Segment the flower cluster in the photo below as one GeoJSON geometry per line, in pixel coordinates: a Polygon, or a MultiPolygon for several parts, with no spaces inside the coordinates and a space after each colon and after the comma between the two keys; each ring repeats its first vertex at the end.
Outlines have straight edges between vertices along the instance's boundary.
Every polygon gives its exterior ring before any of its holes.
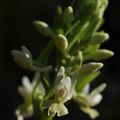
{"type": "Polygon", "coordinates": [[[48,120],[52,120],[56,114],[59,117],[68,114],[68,110],[65,104],[72,99],[78,104],[80,108],[83,112],[88,114],[92,119],[94,119],[99,116],[99,112],[93,108],[95,106],[101,102],[102,98],[101,92],[106,88],[106,84],[104,83],[95,88],[90,92],[90,86],[93,81],[100,74],[100,70],[103,66],[102,60],[106,59],[113,56],[115,54],[111,51],[106,49],[101,48],[101,44],[109,40],[109,34],[104,31],[99,31],[99,29],[103,23],[103,18],[104,12],[108,4],[108,0],[76,0],[72,6],[69,6],[64,9],[60,6],[57,7],[54,21],[52,27],[45,22],[38,20],[34,21],[34,25],[41,34],[51,39],[38,56],[37,59],[33,59],[31,52],[25,46],[21,47],[22,51],[18,50],[12,50],[12,53],[14,60],[17,64],[17,65],[26,70],[29,70],[35,73],[35,76],[31,83],[27,77],[23,77],[22,82],[23,86],[18,87],[18,91],[23,98],[25,102],[16,109],[15,114],[19,120],[23,120],[25,117],[29,117],[35,114],[38,119],[48,120]],[[48,65],[53,63],[53,61],[51,62],[50,56],[53,56],[54,60],[54,65],[48,65]],[[52,51],[56,49],[56,53],[52,51]]]}

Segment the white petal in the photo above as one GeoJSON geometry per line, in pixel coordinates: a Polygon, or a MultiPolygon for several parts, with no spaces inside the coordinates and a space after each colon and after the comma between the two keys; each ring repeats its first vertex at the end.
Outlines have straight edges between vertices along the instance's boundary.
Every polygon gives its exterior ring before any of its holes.
{"type": "Polygon", "coordinates": [[[64,77],[65,73],[65,68],[62,66],[61,66],[57,74],[57,77],[61,76],[64,77]]]}
{"type": "Polygon", "coordinates": [[[26,56],[26,57],[31,59],[32,61],[32,55],[30,51],[24,46],[21,47],[21,48],[24,53],[26,56]]]}
{"type": "Polygon", "coordinates": [[[17,116],[30,117],[33,115],[33,108],[32,104],[29,105],[23,104],[22,105],[21,104],[15,112],[16,117],[17,116]]]}
{"type": "Polygon", "coordinates": [[[91,106],[94,106],[100,103],[102,99],[103,98],[101,94],[97,94],[92,100],[91,102],[91,106]]]}
{"type": "Polygon", "coordinates": [[[81,107],[81,110],[90,116],[90,118],[94,119],[99,116],[99,114],[97,110],[87,107],[81,107]]]}
{"type": "Polygon", "coordinates": [[[89,95],[89,98],[92,100],[96,95],[101,93],[106,87],[106,84],[104,83],[100,85],[94,89],[93,89],[89,95]]]}
{"type": "Polygon", "coordinates": [[[68,114],[68,109],[63,105],[65,104],[60,103],[59,106],[57,114],[57,116],[63,116],[67,114],[68,114]]]}
{"type": "Polygon", "coordinates": [[[65,77],[65,68],[62,66],[61,66],[57,74],[56,83],[59,83],[61,79],[65,77]]]}
{"type": "Polygon", "coordinates": [[[32,83],[30,83],[29,78],[26,76],[25,75],[22,79],[23,86],[26,90],[31,91],[33,87],[32,88],[32,83]]]}
{"type": "Polygon", "coordinates": [[[48,110],[48,115],[51,116],[55,116],[56,112],[57,114],[58,108],[58,104],[57,103],[53,103],[53,105],[52,103],[48,110]]]}
{"type": "Polygon", "coordinates": [[[16,63],[20,66],[24,68],[28,67],[29,66],[30,67],[32,63],[32,60],[26,56],[23,52],[15,50],[14,51],[13,49],[12,54],[16,63]]]}
{"type": "Polygon", "coordinates": [[[17,120],[24,120],[24,117],[22,115],[18,115],[17,118],[17,120]]]}
{"type": "Polygon", "coordinates": [[[66,101],[71,99],[72,95],[71,88],[72,90],[71,85],[71,81],[70,77],[66,77],[62,79],[61,82],[64,86],[65,86],[67,95],[66,96],[66,101]]]}
{"type": "Polygon", "coordinates": [[[70,89],[71,85],[71,81],[70,77],[66,77],[64,78],[59,82],[65,85],[66,88],[67,86],[68,91],[70,89]]]}

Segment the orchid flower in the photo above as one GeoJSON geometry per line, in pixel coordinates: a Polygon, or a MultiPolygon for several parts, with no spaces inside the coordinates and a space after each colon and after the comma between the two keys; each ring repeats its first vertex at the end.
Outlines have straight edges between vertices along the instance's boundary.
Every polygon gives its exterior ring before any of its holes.
{"type": "Polygon", "coordinates": [[[68,110],[64,104],[66,102],[72,98],[72,85],[71,78],[69,76],[65,76],[65,70],[63,66],[62,66],[59,71],[57,75],[57,85],[55,87],[55,98],[52,103],[49,107],[48,111],[48,115],[53,116],[57,113],[57,116],[62,116],[68,114],[68,110]]]}
{"type": "Polygon", "coordinates": [[[82,92],[83,93],[80,93],[76,94],[75,100],[80,104],[80,107],[82,111],[86,113],[93,119],[95,119],[98,115],[99,117],[99,115],[98,111],[90,107],[93,107],[100,103],[103,97],[102,98],[101,92],[105,89],[106,85],[105,83],[102,84],[98,86],[98,87],[94,89],[89,93],[90,85],[85,86],[85,87],[82,92]]]}
{"type": "MultiPolygon", "coordinates": [[[[33,92],[37,81],[37,77],[36,75],[32,82],[30,82],[29,78],[26,76],[25,75],[22,79],[22,82],[23,86],[19,86],[18,89],[19,94],[24,98],[24,103],[17,108],[15,112],[15,116],[16,115],[18,120],[23,120],[25,116],[26,117],[31,117],[33,114],[33,107],[32,100],[33,92]]],[[[36,94],[39,94],[41,99],[43,98],[45,94],[45,90],[42,84],[40,84],[36,91],[36,94]]]]}

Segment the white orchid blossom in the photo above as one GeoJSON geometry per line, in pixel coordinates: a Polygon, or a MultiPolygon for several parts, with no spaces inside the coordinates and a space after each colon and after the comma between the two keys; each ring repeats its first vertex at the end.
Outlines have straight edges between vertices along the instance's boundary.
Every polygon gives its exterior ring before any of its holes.
{"type": "Polygon", "coordinates": [[[53,116],[57,113],[57,116],[62,116],[68,114],[68,110],[65,106],[64,103],[71,99],[72,97],[72,84],[71,80],[69,76],[65,76],[65,71],[64,67],[61,67],[57,75],[57,82],[55,88],[55,98],[51,105],[50,106],[48,110],[48,115],[53,116]]]}
{"type": "Polygon", "coordinates": [[[99,116],[99,112],[96,110],[90,107],[93,107],[100,103],[103,97],[102,98],[101,92],[105,89],[106,85],[105,83],[102,84],[98,86],[98,87],[94,89],[89,93],[90,85],[85,86],[84,91],[83,89],[82,93],[76,93],[76,96],[74,97],[77,102],[80,103],[80,107],[82,111],[86,113],[93,119],[94,119],[99,116]]]}
{"type": "MultiPolygon", "coordinates": [[[[18,89],[19,94],[24,98],[24,103],[17,108],[15,112],[16,117],[17,115],[17,120],[23,120],[25,116],[26,117],[31,117],[33,114],[33,108],[32,99],[33,93],[36,83],[38,79],[37,80],[37,76],[36,75],[32,82],[30,82],[29,78],[26,76],[25,75],[22,79],[22,82],[23,86],[19,86],[18,89]]],[[[36,94],[39,94],[41,99],[43,98],[45,94],[45,90],[43,86],[42,85],[41,83],[38,88],[37,86],[36,94]]]]}

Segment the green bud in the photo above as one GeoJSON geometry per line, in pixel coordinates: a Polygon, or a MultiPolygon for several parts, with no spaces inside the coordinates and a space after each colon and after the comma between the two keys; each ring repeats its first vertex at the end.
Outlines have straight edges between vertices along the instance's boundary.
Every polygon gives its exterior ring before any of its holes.
{"type": "Polygon", "coordinates": [[[65,23],[69,23],[73,21],[74,17],[73,10],[74,9],[70,6],[68,7],[64,10],[63,17],[63,19],[65,23]]]}
{"type": "Polygon", "coordinates": [[[67,38],[63,35],[62,34],[58,34],[54,39],[55,44],[58,50],[63,51],[65,51],[66,50],[68,46],[68,42],[67,38]]]}
{"type": "Polygon", "coordinates": [[[81,67],[79,71],[80,75],[87,75],[94,72],[98,71],[99,69],[103,67],[103,63],[97,62],[92,62],[85,64],[81,67]]]}
{"type": "Polygon", "coordinates": [[[90,43],[94,45],[103,43],[104,42],[108,40],[109,38],[109,34],[102,32],[97,32],[99,33],[95,33],[92,37],[90,41],[90,43]]]}
{"type": "Polygon", "coordinates": [[[104,49],[99,49],[101,50],[97,50],[93,55],[92,53],[91,59],[93,59],[97,61],[100,60],[102,60],[112,57],[114,54],[112,51],[104,49]]]}
{"type": "Polygon", "coordinates": [[[40,33],[42,33],[44,36],[49,37],[53,37],[54,35],[53,31],[48,24],[42,21],[34,21],[34,25],[40,33]]]}

